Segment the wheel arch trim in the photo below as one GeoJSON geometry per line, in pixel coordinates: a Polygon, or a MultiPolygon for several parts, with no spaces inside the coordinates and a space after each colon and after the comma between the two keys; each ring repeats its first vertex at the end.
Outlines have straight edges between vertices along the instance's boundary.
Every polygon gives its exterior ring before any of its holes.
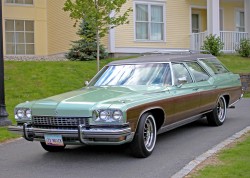
{"type": "Polygon", "coordinates": [[[154,110],[158,110],[157,109],[162,111],[163,112],[163,116],[162,123],[161,121],[159,128],[157,124],[158,124],[158,123],[155,116],[152,112],[151,113],[153,116],[154,117],[157,128],[158,131],[164,123],[164,122],[166,118],[166,114],[163,108],[159,106],[155,106],[157,107],[152,107],[142,110],[136,123],[136,124],[135,130],[137,130],[138,125],[141,119],[142,115],[146,113],[154,110]]]}

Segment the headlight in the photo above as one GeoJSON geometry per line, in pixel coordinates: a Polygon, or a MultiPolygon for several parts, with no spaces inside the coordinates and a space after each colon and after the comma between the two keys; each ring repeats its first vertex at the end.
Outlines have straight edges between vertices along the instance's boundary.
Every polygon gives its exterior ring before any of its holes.
{"type": "Polygon", "coordinates": [[[122,123],[123,121],[123,115],[122,111],[115,109],[109,109],[105,110],[95,110],[93,113],[93,121],[96,123],[122,123]]]}
{"type": "Polygon", "coordinates": [[[107,120],[109,117],[109,112],[105,110],[101,111],[99,113],[99,118],[102,120],[107,121],[107,120]]]}
{"type": "Polygon", "coordinates": [[[122,112],[120,110],[116,110],[113,112],[113,116],[114,120],[120,121],[122,118],[122,112]]]}
{"type": "Polygon", "coordinates": [[[25,111],[23,109],[19,109],[18,111],[17,109],[17,114],[18,118],[24,118],[25,114],[25,111]]]}
{"type": "Polygon", "coordinates": [[[31,119],[32,115],[31,116],[31,111],[32,110],[28,109],[26,111],[26,117],[29,119],[31,119]]]}
{"type": "Polygon", "coordinates": [[[32,113],[30,109],[26,109],[22,108],[20,109],[16,109],[15,114],[15,119],[18,119],[16,120],[21,119],[29,119],[29,121],[32,117],[32,113]]]}

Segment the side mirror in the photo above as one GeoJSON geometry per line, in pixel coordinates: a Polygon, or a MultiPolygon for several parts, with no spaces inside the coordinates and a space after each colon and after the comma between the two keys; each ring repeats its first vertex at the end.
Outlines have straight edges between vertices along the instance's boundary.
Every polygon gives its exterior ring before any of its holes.
{"type": "Polygon", "coordinates": [[[85,81],[85,86],[88,86],[89,85],[89,81],[85,81]]]}
{"type": "Polygon", "coordinates": [[[184,75],[183,77],[178,78],[178,87],[181,87],[183,84],[187,83],[187,79],[184,75]]]}

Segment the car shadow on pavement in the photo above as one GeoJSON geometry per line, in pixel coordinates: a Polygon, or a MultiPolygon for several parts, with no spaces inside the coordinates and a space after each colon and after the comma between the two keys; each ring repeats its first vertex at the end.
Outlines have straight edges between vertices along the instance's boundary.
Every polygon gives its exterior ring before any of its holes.
{"type": "Polygon", "coordinates": [[[61,159],[61,157],[68,158],[71,160],[82,160],[84,157],[84,160],[88,160],[99,159],[97,158],[108,160],[110,156],[111,157],[113,158],[115,157],[122,158],[120,157],[126,158],[130,157],[130,152],[128,148],[128,145],[108,146],[104,145],[92,146],[88,145],[84,146],[73,146],[69,145],[71,146],[66,146],[65,150],[62,152],[55,152],[51,153],[49,152],[45,152],[44,157],[50,159],[56,159],[57,157],[61,159]]]}

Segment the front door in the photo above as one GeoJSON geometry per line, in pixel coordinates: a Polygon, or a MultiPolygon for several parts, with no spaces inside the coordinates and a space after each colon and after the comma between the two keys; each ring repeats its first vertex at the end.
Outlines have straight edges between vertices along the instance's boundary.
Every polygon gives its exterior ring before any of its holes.
{"type": "Polygon", "coordinates": [[[199,33],[200,31],[200,15],[198,14],[192,14],[192,33],[199,33]]]}

